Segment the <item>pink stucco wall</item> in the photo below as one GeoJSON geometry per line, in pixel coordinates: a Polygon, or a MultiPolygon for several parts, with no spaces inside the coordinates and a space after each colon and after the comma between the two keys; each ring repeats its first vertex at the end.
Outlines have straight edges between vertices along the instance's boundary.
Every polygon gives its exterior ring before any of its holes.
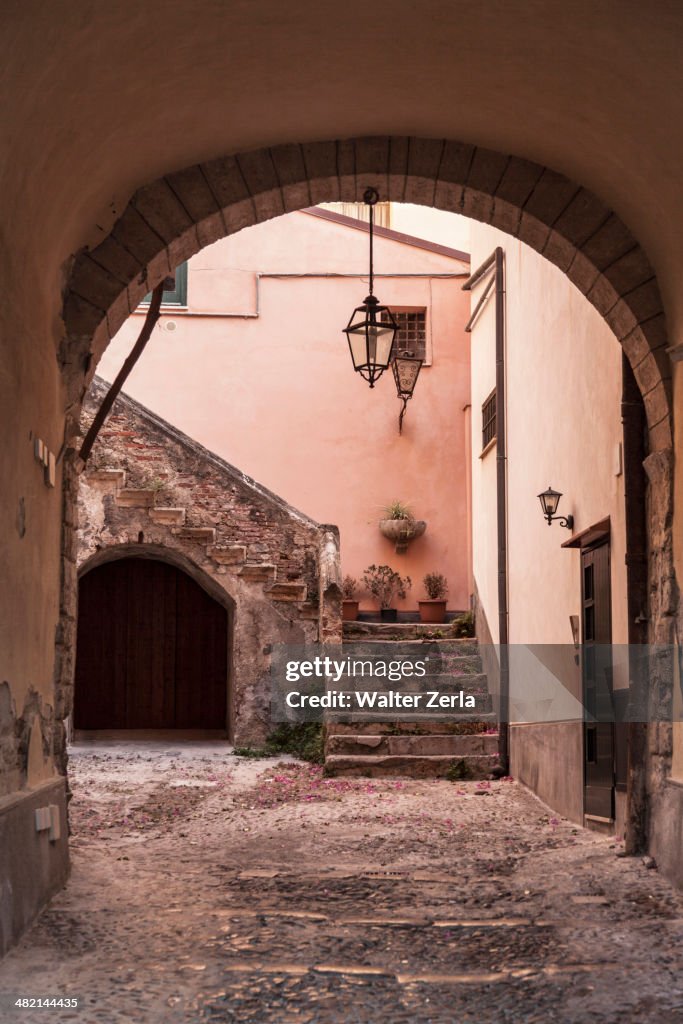
{"type": "MultiPolygon", "coordinates": [[[[367,292],[367,232],[300,212],[251,228],[202,250],[189,264],[188,311],[170,310],[163,316],[144,355],[125,386],[129,394],[317,520],[340,526],[343,572],[359,577],[370,562],[385,562],[413,578],[413,589],[400,607],[416,609],[425,572],[441,571],[449,578],[449,609],[469,607],[466,407],[469,402],[469,340],[463,329],[468,317],[469,297],[460,289],[469,267],[464,260],[385,237],[376,239],[376,295],[392,307],[426,307],[429,366],[424,366],[400,436],[397,427],[399,404],[389,372],[373,390],[353,372],[343,327],[367,292]],[[385,504],[400,498],[428,523],[426,534],[400,556],[376,526],[385,504]]],[[[97,372],[112,380],[142,325],[142,314],[133,314],[107,351],[97,372]]],[[[365,594],[361,609],[375,607],[365,594]]]]}

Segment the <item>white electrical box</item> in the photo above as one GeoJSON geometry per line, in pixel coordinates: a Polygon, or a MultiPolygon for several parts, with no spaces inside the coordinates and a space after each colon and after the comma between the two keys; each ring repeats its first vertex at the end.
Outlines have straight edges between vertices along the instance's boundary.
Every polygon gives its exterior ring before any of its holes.
{"type": "Polygon", "coordinates": [[[51,819],[50,806],[36,809],[35,814],[35,827],[38,832],[50,829],[51,825],[51,819]]]}
{"type": "Polygon", "coordinates": [[[50,826],[49,827],[49,839],[53,842],[59,840],[61,837],[61,823],[60,810],[58,805],[49,805],[50,826]]]}
{"type": "Polygon", "coordinates": [[[61,819],[59,805],[49,805],[35,810],[35,827],[37,832],[48,831],[48,837],[51,842],[55,842],[61,838],[61,819]]]}

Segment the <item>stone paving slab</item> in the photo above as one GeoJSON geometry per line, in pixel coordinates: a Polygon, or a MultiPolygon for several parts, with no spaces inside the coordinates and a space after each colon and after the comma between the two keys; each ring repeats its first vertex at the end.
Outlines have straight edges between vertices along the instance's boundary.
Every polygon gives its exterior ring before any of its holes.
{"type": "Polygon", "coordinates": [[[77,995],[82,1003],[78,1011],[2,1011],[1,1022],[76,1021],[85,1024],[150,1024],[218,1022],[228,1024],[545,1024],[646,1024],[651,1021],[683,1022],[683,897],[638,859],[616,857],[622,844],[559,818],[514,782],[470,783],[379,780],[325,780],[315,768],[285,759],[246,762],[215,746],[149,748],[128,744],[120,750],[78,749],[72,761],[73,874],[70,883],[0,966],[0,994],[77,995]]]}

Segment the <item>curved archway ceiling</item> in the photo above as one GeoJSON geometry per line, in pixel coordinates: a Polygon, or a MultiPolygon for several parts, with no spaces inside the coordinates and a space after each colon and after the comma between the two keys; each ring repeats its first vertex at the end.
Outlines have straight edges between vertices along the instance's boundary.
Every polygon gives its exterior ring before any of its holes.
{"type": "Polygon", "coordinates": [[[599,311],[623,345],[644,396],[653,451],[670,447],[670,372],[664,311],[654,270],[641,247],[622,221],[591,192],[548,168],[512,156],[454,141],[398,137],[373,137],[277,147],[226,156],[170,174],[138,190],[106,238],[91,251],[82,252],[74,263],[64,308],[65,337],[60,354],[74,405],[80,400],[86,382],[81,368],[88,365],[90,377],[105,346],[144,295],[178,264],[204,246],[248,226],[319,202],[356,201],[370,185],[388,200],[423,204],[466,215],[499,228],[533,247],[563,271],[599,311]]]}

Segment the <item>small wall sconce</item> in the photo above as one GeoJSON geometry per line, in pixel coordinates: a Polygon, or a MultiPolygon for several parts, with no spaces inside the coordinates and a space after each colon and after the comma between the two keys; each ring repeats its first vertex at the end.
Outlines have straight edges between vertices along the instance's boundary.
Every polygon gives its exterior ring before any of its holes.
{"type": "Polygon", "coordinates": [[[564,517],[556,515],[557,510],[562,493],[554,490],[549,486],[547,490],[539,494],[538,497],[541,503],[543,514],[550,526],[553,521],[559,521],[560,525],[571,530],[573,529],[574,523],[573,515],[569,515],[564,517]]]}

